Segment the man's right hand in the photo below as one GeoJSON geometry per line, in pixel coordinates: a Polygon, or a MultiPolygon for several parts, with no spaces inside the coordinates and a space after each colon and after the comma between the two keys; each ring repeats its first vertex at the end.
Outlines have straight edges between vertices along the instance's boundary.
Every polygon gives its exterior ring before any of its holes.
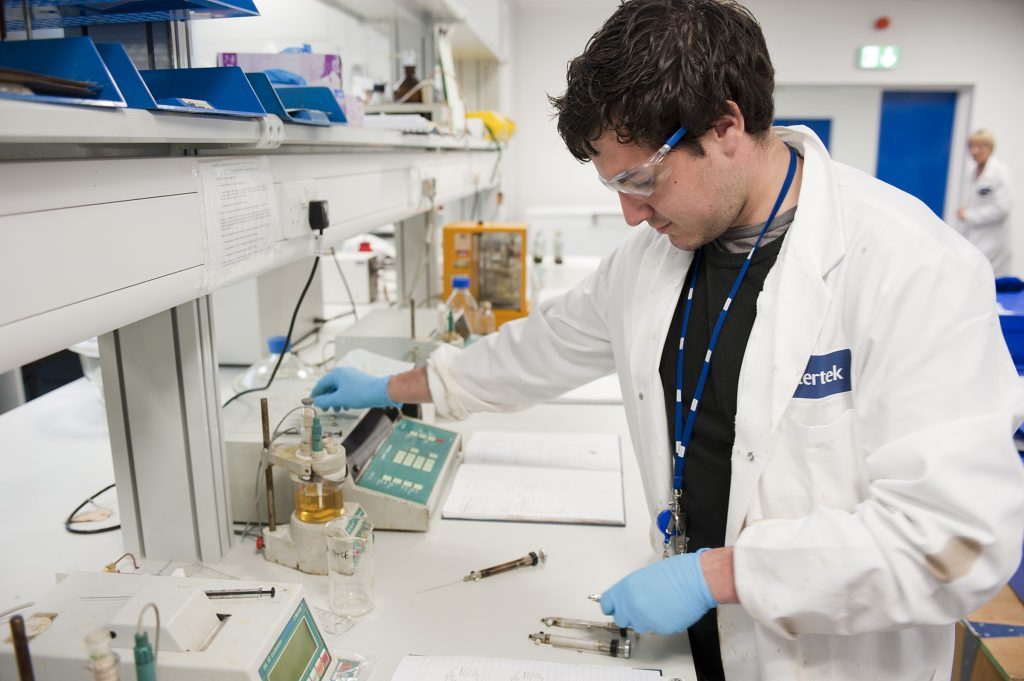
{"type": "Polygon", "coordinates": [[[401,404],[391,399],[388,393],[389,376],[372,376],[352,367],[338,367],[329,372],[317,382],[311,393],[315,406],[325,411],[331,409],[338,411],[342,409],[358,409],[376,407],[401,407],[401,404]]]}

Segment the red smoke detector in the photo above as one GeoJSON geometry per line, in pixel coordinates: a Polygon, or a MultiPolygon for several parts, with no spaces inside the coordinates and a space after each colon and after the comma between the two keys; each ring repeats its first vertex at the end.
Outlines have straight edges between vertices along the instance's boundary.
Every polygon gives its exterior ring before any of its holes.
{"type": "Polygon", "coordinates": [[[877,18],[874,24],[875,29],[880,30],[884,30],[890,27],[891,22],[889,16],[884,16],[877,18]]]}

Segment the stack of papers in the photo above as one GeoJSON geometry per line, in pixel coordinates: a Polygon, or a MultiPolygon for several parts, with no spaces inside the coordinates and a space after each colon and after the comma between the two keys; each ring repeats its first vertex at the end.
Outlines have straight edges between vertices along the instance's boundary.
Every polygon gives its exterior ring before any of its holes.
{"type": "Polygon", "coordinates": [[[418,114],[381,114],[367,114],[364,119],[363,126],[367,128],[395,130],[408,133],[430,133],[436,131],[436,126],[427,118],[418,114]]]}

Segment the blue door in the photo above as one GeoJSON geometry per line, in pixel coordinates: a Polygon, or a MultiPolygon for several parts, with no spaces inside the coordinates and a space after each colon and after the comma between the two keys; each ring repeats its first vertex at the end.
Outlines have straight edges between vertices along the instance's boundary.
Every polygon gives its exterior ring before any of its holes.
{"type": "Polygon", "coordinates": [[[876,174],[878,178],[915,196],[931,208],[939,217],[943,217],[952,141],[957,92],[888,91],[883,93],[878,157],[876,174]]]}
{"type": "Polygon", "coordinates": [[[826,149],[831,152],[830,142],[832,118],[778,118],[774,120],[773,125],[780,126],[788,126],[803,125],[809,128],[816,134],[823,144],[826,149]]]}

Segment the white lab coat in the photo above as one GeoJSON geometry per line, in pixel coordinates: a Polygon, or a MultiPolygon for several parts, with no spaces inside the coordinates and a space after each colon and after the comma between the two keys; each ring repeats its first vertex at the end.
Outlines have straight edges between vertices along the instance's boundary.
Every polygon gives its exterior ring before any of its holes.
{"type": "Polygon", "coordinates": [[[1009,273],[1010,253],[1008,238],[1008,218],[1013,205],[1013,187],[1007,167],[999,159],[990,156],[980,176],[976,176],[977,166],[973,160],[968,160],[960,206],[965,209],[965,218],[957,221],[957,229],[988,258],[996,275],[1001,276],[1009,273]]]}
{"type": "MultiPolygon", "coordinates": [[[[1019,382],[1000,332],[990,269],[984,259],[917,200],[858,171],[831,161],[821,143],[804,128],[776,130],[806,158],[799,207],[778,259],[766,281],[741,368],[726,543],[734,546],[735,579],[741,604],[718,607],[721,648],[727,678],[741,680],[919,681],[950,678],[955,620],[990,599],[1018,565],[1024,526],[1024,474],[1011,437],[1024,412],[1019,382]],[[817,399],[794,397],[798,384],[819,380],[805,375],[810,358],[848,349],[851,356],[839,374],[852,380],[852,390],[817,399]]],[[[475,410],[509,410],[540,401],[616,370],[652,520],[667,504],[671,486],[669,439],[658,364],[691,255],[648,228],[640,228],[586,280],[565,295],[542,302],[527,319],[504,325],[500,332],[462,352],[444,346],[431,357],[427,378],[439,412],[460,418],[475,410]]]]}

